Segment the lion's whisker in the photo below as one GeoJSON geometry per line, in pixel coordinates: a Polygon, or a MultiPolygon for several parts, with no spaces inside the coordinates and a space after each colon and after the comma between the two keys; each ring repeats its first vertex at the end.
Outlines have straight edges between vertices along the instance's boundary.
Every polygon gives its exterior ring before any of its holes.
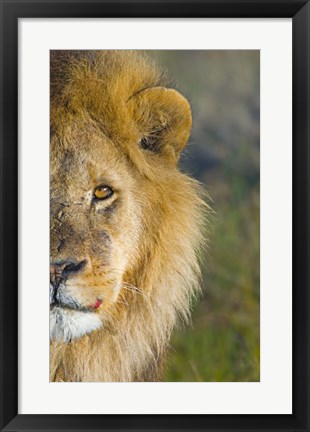
{"type": "Polygon", "coordinates": [[[126,283],[128,282],[123,282],[123,285],[126,285],[127,287],[134,288],[132,289],[140,293],[140,294],[144,294],[143,293],[142,289],[139,288],[132,284],[126,283]]]}
{"type": "Polygon", "coordinates": [[[141,296],[143,296],[143,293],[136,290],[137,289],[132,289],[128,287],[122,286],[122,289],[132,292],[141,296]]]}

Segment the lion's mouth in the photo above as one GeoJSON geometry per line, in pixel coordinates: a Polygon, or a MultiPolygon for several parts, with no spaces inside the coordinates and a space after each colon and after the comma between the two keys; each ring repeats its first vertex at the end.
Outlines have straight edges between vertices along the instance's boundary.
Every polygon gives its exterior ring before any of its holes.
{"type": "Polygon", "coordinates": [[[65,288],[63,284],[59,284],[56,288],[53,284],[50,283],[50,308],[51,310],[55,307],[78,311],[83,312],[93,312],[99,308],[102,304],[102,300],[98,297],[92,304],[85,306],[81,304],[75,299],[71,296],[65,293],[65,288]]]}
{"type": "Polygon", "coordinates": [[[93,304],[86,306],[81,304],[68,293],[64,284],[59,284],[56,288],[50,283],[50,339],[60,341],[67,343],[73,340],[78,339],[86,334],[92,333],[103,325],[100,315],[96,311],[101,306],[102,302],[98,297],[93,304]]]}

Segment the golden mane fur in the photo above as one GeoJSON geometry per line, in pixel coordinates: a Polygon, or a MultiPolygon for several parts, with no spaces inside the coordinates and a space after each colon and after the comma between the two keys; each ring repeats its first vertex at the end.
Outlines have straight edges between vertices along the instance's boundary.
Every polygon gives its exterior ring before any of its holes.
{"type": "MultiPolygon", "coordinates": [[[[178,322],[189,320],[192,300],[199,292],[199,252],[204,241],[204,214],[206,206],[200,185],[193,179],[179,171],[176,164],[180,150],[174,143],[174,136],[187,136],[178,126],[188,106],[184,102],[179,111],[173,114],[173,124],[169,124],[172,108],[163,106],[155,121],[150,110],[138,104],[130,106],[130,99],[147,89],[167,87],[166,80],[156,64],[143,54],[131,51],[67,51],[61,52],[51,51],[51,135],[62,141],[64,148],[70,147],[71,138],[77,123],[85,135],[93,127],[114,143],[125,157],[130,170],[138,181],[140,194],[136,199],[142,210],[139,245],[136,249],[137,258],[133,268],[127,270],[124,277],[124,284],[119,294],[118,301],[109,311],[109,320],[102,328],[69,343],[52,340],[50,350],[50,381],[156,381],[161,379],[161,360],[166,350],[173,330],[178,322]],[[142,149],[133,144],[137,139],[137,129],[132,126],[134,117],[140,125],[140,129],[159,130],[158,123],[163,124],[166,132],[164,145],[158,153],[142,149]]],[[[190,131],[189,117],[183,127],[190,131]]],[[[170,93],[166,94],[163,105],[169,100],[170,93]]],[[[57,150],[50,148],[57,158],[57,150]]]]}

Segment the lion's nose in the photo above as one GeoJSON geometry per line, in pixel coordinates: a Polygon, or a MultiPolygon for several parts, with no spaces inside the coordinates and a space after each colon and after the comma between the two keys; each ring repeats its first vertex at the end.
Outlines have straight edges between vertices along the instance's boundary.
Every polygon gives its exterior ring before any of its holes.
{"type": "Polygon", "coordinates": [[[86,260],[78,261],[71,259],[69,260],[65,260],[52,262],[50,265],[50,280],[53,285],[55,285],[60,281],[66,279],[72,275],[73,274],[78,272],[82,270],[86,264],[86,260]]]}

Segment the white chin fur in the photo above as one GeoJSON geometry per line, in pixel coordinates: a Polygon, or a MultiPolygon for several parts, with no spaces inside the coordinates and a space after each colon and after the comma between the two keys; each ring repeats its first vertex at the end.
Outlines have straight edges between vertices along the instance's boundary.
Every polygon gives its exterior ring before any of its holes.
{"type": "Polygon", "coordinates": [[[75,310],[71,310],[58,307],[54,307],[50,312],[50,339],[66,342],[79,338],[101,327],[102,321],[97,314],[90,312],[83,312],[75,310]]]}

